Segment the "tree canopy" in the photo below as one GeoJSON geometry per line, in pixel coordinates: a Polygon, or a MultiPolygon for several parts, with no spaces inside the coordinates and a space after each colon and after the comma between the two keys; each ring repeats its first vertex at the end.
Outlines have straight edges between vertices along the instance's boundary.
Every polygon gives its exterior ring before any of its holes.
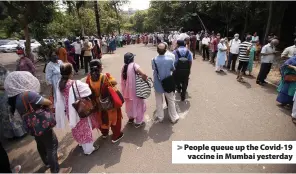
{"type": "Polygon", "coordinates": [[[272,33],[281,38],[281,42],[287,42],[292,43],[295,31],[296,21],[289,21],[296,6],[296,2],[288,2],[280,1],[276,2],[268,1],[151,1],[149,9],[135,13],[129,20],[129,24],[124,24],[137,32],[165,31],[182,27],[186,30],[195,31],[205,30],[219,32],[224,36],[230,37],[237,32],[243,38],[245,34],[257,32],[261,39],[261,42],[264,42],[264,37],[269,34],[272,33]]]}

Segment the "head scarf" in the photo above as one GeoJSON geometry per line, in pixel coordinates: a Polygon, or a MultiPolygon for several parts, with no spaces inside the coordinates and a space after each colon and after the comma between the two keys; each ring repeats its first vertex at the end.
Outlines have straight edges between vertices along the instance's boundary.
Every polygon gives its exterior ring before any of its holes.
{"type": "Polygon", "coordinates": [[[7,75],[8,74],[8,70],[1,64],[0,65],[0,86],[4,86],[4,82],[7,75]]]}
{"type": "Polygon", "coordinates": [[[38,93],[40,92],[40,84],[39,80],[35,77],[29,72],[25,71],[15,71],[8,74],[4,82],[4,87],[8,95],[8,97],[13,97],[26,91],[30,91],[38,93]]]}

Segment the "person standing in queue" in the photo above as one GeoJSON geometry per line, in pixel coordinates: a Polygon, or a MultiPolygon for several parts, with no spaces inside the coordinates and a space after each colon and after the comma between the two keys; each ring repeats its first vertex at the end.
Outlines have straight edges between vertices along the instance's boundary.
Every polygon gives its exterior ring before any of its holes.
{"type": "Polygon", "coordinates": [[[182,40],[178,40],[177,42],[178,48],[173,52],[175,55],[175,62],[174,62],[176,69],[174,75],[175,73],[176,86],[178,94],[179,93],[181,93],[181,101],[184,101],[186,97],[186,93],[188,85],[189,77],[192,64],[192,54],[185,46],[185,42],[182,40]]]}
{"type": "Polygon", "coordinates": [[[85,75],[88,74],[89,68],[89,63],[92,59],[92,55],[91,51],[93,48],[92,43],[88,41],[90,40],[86,39],[84,43],[84,61],[85,75]]]}
{"type": "Polygon", "coordinates": [[[175,69],[174,65],[174,61],[169,57],[165,55],[166,51],[166,47],[164,43],[160,43],[157,47],[157,51],[159,55],[152,59],[151,64],[152,64],[154,83],[155,94],[156,106],[156,115],[155,122],[162,122],[164,119],[163,101],[163,97],[164,95],[167,100],[168,108],[168,112],[172,123],[174,124],[178,122],[179,118],[179,116],[176,110],[175,101],[175,92],[173,91],[166,91],[164,90],[162,81],[167,78],[171,76],[172,71],[176,70],[175,69]]]}

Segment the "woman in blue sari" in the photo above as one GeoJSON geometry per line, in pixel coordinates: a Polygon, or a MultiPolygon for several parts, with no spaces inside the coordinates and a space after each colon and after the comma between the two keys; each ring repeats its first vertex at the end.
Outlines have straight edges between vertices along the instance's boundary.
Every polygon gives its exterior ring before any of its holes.
{"type": "Polygon", "coordinates": [[[116,41],[114,36],[112,36],[110,40],[110,47],[109,45],[111,53],[112,55],[113,53],[116,49],[116,41]]]}
{"type": "Polygon", "coordinates": [[[292,105],[293,103],[293,98],[296,88],[296,81],[292,82],[288,82],[284,80],[285,76],[288,75],[296,75],[296,56],[294,56],[287,60],[282,66],[280,70],[282,78],[281,76],[281,79],[280,84],[277,90],[278,90],[279,94],[278,93],[277,101],[283,106],[287,105],[288,104],[292,105]]]}

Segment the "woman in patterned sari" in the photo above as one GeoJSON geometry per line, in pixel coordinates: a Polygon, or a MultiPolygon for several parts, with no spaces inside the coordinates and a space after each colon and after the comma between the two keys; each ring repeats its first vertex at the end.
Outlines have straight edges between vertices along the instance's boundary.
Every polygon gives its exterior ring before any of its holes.
{"type": "MultiPolygon", "coordinates": [[[[108,73],[104,74],[102,72],[102,64],[100,60],[99,59],[95,59],[90,62],[91,73],[87,76],[86,82],[90,87],[93,92],[96,101],[100,100],[98,99],[102,94],[103,98],[107,93],[107,88],[110,84],[111,85],[115,86],[117,83],[113,77],[109,74],[108,73]]],[[[116,108],[106,111],[101,111],[97,112],[97,118],[100,126],[100,130],[103,135],[104,140],[108,136],[109,132],[110,127],[113,133],[112,138],[112,143],[115,143],[119,141],[124,135],[121,131],[122,113],[121,108],[116,108]]]]}
{"type": "Polygon", "coordinates": [[[86,97],[88,97],[91,95],[91,91],[88,86],[88,85],[78,80],[75,81],[70,79],[73,77],[73,69],[71,63],[66,63],[61,66],[61,80],[59,81],[58,88],[60,88],[56,91],[57,99],[55,106],[56,110],[55,111],[56,116],[57,128],[65,128],[66,119],[68,119],[70,128],[72,129],[72,133],[73,137],[79,144],[83,150],[85,155],[89,155],[98,149],[99,147],[98,145],[94,145],[93,137],[92,133],[92,129],[98,128],[98,125],[94,116],[95,115],[91,115],[85,118],[80,118],[72,105],[75,102],[74,91],[76,96],[86,97]]]}

